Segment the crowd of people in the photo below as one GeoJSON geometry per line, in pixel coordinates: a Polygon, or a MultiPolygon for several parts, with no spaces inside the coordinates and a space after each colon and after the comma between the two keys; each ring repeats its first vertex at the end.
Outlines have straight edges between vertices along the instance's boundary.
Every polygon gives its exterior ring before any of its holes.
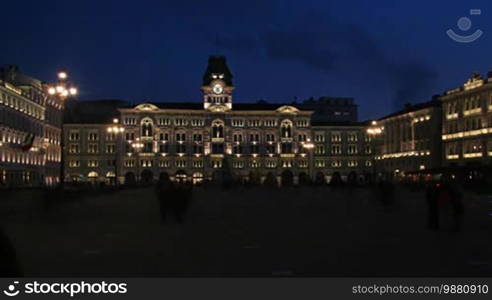
{"type": "Polygon", "coordinates": [[[464,195],[460,185],[451,178],[447,176],[443,176],[439,182],[429,184],[426,190],[426,198],[428,210],[428,228],[431,230],[436,230],[443,229],[443,227],[447,227],[453,231],[457,232],[461,230],[463,222],[464,208],[463,199],[464,195]]]}

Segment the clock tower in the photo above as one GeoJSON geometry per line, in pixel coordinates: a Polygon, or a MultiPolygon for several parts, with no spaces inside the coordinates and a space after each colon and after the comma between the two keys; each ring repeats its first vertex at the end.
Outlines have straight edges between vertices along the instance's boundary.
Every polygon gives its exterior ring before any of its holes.
{"type": "Polygon", "coordinates": [[[226,58],[222,56],[213,55],[209,57],[207,68],[203,76],[203,81],[201,89],[203,94],[204,108],[211,111],[222,112],[232,110],[232,92],[234,88],[232,81],[232,74],[229,69],[226,62],[226,58]]]}

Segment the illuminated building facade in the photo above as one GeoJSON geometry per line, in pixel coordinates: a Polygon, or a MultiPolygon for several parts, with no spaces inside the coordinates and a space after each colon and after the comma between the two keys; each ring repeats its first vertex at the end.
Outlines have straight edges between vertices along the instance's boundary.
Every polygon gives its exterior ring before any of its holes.
{"type": "Polygon", "coordinates": [[[492,75],[490,72],[488,78],[483,78],[478,74],[474,74],[465,84],[458,88],[446,92],[440,99],[442,101],[443,109],[442,121],[443,163],[444,167],[464,167],[477,168],[489,166],[492,161],[492,75]]]}
{"type": "Polygon", "coordinates": [[[344,181],[351,177],[361,181],[380,173],[392,178],[402,178],[406,175],[442,174],[443,167],[487,165],[492,155],[492,83],[476,74],[463,86],[427,102],[407,106],[402,110],[375,121],[363,123],[353,121],[357,108],[350,98],[328,98],[312,99],[298,103],[273,104],[262,101],[254,103],[233,103],[234,84],[224,56],[211,56],[201,85],[202,101],[193,103],[173,102],[151,102],[134,105],[116,100],[78,102],[67,109],[68,121],[65,125],[66,180],[103,182],[154,181],[164,173],[177,180],[184,179],[195,182],[220,178],[227,174],[239,181],[261,181],[273,176],[280,184],[283,178],[292,178],[293,183],[307,179],[328,182],[337,172],[344,181]]]}
{"type": "Polygon", "coordinates": [[[350,177],[354,177],[350,180],[367,181],[373,176],[372,136],[367,133],[367,123],[355,122],[333,122],[313,121],[311,130],[315,146],[313,150],[314,156],[313,166],[314,168],[314,179],[319,181],[319,178],[325,177],[327,182],[330,182],[332,175],[338,173],[344,181],[350,177]]]}
{"type": "Polygon", "coordinates": [[[441,131],[441,103],[437,100],[430,101],[413,105],[408,105],[402,110],[382,118],[372,123],[368,129],[368,133],[372,133],[375,139],[375,164],[377,172],[398,178],[410,173],[424,173],[429,170],[434,170],[441,167],[441,142],[439,138],[441,131]]]}
{"type": "MultiPolygon", "coordinates": [[[[163,172],[175,179],[196,182],[219,179],[229,175],[237,181],[260,181],[274,177],[279,183],[289,177],[295,183],[307,178],[322,177],[327,180],[336,171],[343,177],[368,170],[370,162],[364,125],[349,121],[353,114],[340,115],[343,124],[311,120],[315,111],[306,109],[304,105],[320,105],[320,101],[312,101],[307,104],[273,104],[262,101],[255,103],[233,103],[233,77],[223,56],[211,56],[202,81],[202,102],[190,103],[163,102],[159,103],[144,103],[134,106],[125,106],[118,102],[99,101],[80,103],[81,107],[94,105],[90,113],[75,112],[65,125],[65,172],[67,179],[76,181],[113,182],[115,177],[121,182],[148,182],[156,180],[163,172]],[[104,105],[114,108],[106,111],[104,105]]],[[[345,98],[345,103],[324,103],[329,106],[357,107],[345,98]]]]}
{"type": "Polygon", "coordinates": [[[0,69],[0,186],[34,186],[55,184],[59,178],[61,154],[60,143],[60,136],[63,104],[57,100],[47,96],[46,87],[42,82],[23,73],[15,66],[5,66],[0,69]]]}

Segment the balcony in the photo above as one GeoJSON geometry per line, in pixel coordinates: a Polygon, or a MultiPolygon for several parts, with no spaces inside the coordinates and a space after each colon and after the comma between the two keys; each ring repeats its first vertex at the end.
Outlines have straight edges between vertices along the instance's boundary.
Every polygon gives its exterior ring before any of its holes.
{"type": "Polygon", "coordinates": [[[485,134],[492,133],[492,128],[481,128],[483,129],[478,129],[474,130],[459,132],[451,134],[446,134],[442,135],[442,140],[446,140],[455,139],[472,136],[481,135],[485,134]]]}
{"type": "Polygon", "coordinates": [[[450,113],[452,114],[447,114],[446,117],[447,120],[456,119],[458,118],[458,113],[450,113]]]}
{"type": "Polygon", "coordinates": [[[463,154],[463,157],[466,158],[476,158],[484,156],[482,152],[475,152],[473,153],[467,153],[463,154]]]}
{"type": "Polygon", "coordinates": [[[224,142],[224,138],[222,137],[212,137],[211,139],[212,143],[222,143],[224,142]]]}
{"type": "Polygon", "coordinates": [[[479,114],[482,112],[482,108],[480,107],[477,108],[463,111],[463,115],[466,116],[467,116],[479,114]]]}

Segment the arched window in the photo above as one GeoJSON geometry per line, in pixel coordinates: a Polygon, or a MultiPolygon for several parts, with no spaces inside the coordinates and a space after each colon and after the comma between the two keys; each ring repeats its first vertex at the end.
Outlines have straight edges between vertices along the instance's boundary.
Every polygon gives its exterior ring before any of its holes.
{"type": "Polygon", "coordinates": [[[281,124],[281,137],[284,138],[292,138],[292,122],[289,120],[283,120],[281,124]]]}
{"type": "Polygon", "coordinates": [[[141,135],[144,137],[152,137],[153,135],[153,127],[152,120],[148,119],[144,119],[141,123],[141,135]]]}
{"type": "Polygon", "coordinates": [[[212,138],[224,138],[224,125],[223,121],[219,120],[215,120],[212,124],[212,138]]]}

